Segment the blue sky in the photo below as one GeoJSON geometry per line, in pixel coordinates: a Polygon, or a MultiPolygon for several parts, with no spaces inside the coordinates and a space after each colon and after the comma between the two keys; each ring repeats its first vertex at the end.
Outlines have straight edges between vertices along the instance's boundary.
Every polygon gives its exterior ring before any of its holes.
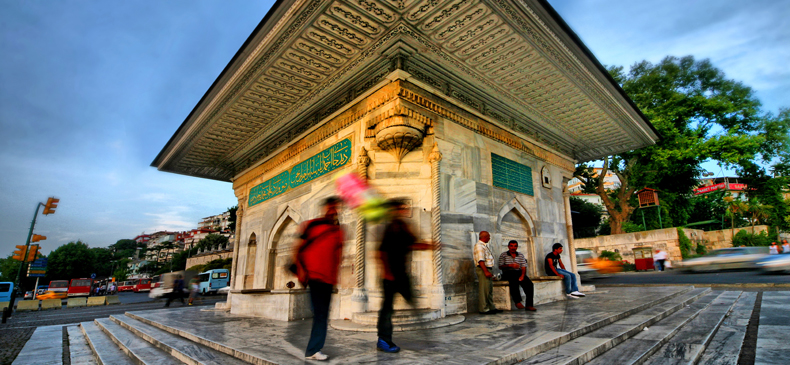
{"type": "MultiPolygon", "coordinates": [[[[49,236],[42,244],[44,252],[79,238],[93,247],[106,246],[120,239],[162,229],[179,230],[193,229],[202,217],[220,213],[237,203],[230,184],[160,172],[148,166],[271,6],[272,1],[52,1],[0,0],[0,127],[2,131],[0,157],[0,256],[8,255],[16,244],[24,244],[36,204],[53,195],[62,199],[55,215],[39,216],[36,233],[49,236]]],[[[732,1],[728,0],[644,2],[617,0],[552,0],[552,4],[604,65],[628,65],[644,59],[655,62],[668,55],[709,58],[729,76],[753,87],[769,112],[783,106],[790,106],[786,96],[790,94],[790,1],[732,1]]]]}

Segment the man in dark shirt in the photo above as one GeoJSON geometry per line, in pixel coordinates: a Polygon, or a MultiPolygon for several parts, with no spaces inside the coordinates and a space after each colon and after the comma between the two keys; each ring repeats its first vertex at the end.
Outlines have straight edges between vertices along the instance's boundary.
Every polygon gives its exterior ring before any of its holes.
{"type": "Polygon", "coordinates": [[[381,244],[378,251],[383,271],[383,281],[382,285],[384,296],[377,324],[378,336],[377,349],[386,352],[397,352],[401,349],[392,342],[393,325],[392,324],[394,294],[399,292],[408,303],[412,305],[413,297],[409,277],[406,271],[406,256],[413,250],[423,250],[432,249],[434,245],[427,243],[417,243],[416,238],[403,218],[407,216],[410,210],[404,199],[391,199],[387,204],[393,217],[385,228],[381,244]]]}
{"type": "Polygon", "coordinates": [[[579,292],[576,280],[576,276],[572,273],[566,270],[560,256],[563,250],[563,246],[559,243],[555,243],[552,247],[553,251],[546,255],[544,265],[546,274],[550,276],[559,276],[562,278],[567,297],[573,299],[586,296],[583,293],[579,292]]]}

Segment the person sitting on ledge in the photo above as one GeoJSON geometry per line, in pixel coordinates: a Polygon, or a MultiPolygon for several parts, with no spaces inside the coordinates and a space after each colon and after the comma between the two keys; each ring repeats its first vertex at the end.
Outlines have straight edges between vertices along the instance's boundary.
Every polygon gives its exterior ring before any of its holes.
{"type": "Polygon", "coordinates": [[[584,297],[585,295],[579,291],[576,280],[576,276],[572,273],[566,270],[560,256],[563,250],[563,246],[559,243],[555,243],[552,247],[553,251],[548,254],[547,255],[544,263],[546,274],[550,276],[559,276],[562,278],[567,297],[573,299],[577,299],[580,297],[584,297]]]}
{"type": "Polygon", "coordinates": [[[508,244],[508,251],[503,252],[500,256],[498,262],[498,267],[502,270],[503,276],[508,282],[511,297],[518,309],[525,309],[525,305],[521,304],[522,298],[519,290],[519,286],[523,289],[526,295],[526,311],[536,311],[533,305],[534,285],[526,274],[527,264],[525,256],[521,253],[517,251],[518,243],[516,240],[511,240],[508,244]]]}

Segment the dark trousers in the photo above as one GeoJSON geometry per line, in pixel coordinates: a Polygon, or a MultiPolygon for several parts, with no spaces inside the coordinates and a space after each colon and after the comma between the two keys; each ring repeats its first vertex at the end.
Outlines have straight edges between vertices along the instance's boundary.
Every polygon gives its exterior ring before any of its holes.
{"type": "Polygon", "coordinates": [[[182,290],[178,290],[178,291],[175,290],[169,294],[168,299],[165,305],[167,307],[169,307],[171,302],[175,300],[176,299],[180,300],[181,304],[184,305],[183,295],[183,291],[182,290]]]}
{"type": "Polygon", "coordinates": [[[411,304],[413,299],[409,279],[408,277],[403,277],[395,281],[383,280],[383,292],[384,296],[378,319],[377,327],[378,337],[387,342],[392,343],[393,326],[392,321],[393,311],[394,313],[393,304],[395,293],[400,293],[407,302],[411,304]]]}
{"type": "Polygon", "coordinates": [[[510,295],[514,303],[521,303],[522,299],[519,289],[521,286],[526,296],[526,300],[524,305],[527,307],[533,307],[534,285],[526,274],[523,281],[518,281],[522,271],[510,270],[503,270],[503,278],[507,280],[509,284],[510,295]]]}
{"type": "Polygon", "coordinates": [[[664,261],[666,260],[656,260],[654,264],[656,270],[659,271],[663,271],[664,269],[664,261]]]}
{"type": "Polygon", "coordinates": [[[317,281],[308,281],[308,286],[310,290],[310,296],[313,309],[313,317],[312,328],[310,337],[305,354],[307,357],[311,356],[322,349],[325,343],[328,323],[328,316],[331,297],[333,289],[333,285],[317,281]]]}

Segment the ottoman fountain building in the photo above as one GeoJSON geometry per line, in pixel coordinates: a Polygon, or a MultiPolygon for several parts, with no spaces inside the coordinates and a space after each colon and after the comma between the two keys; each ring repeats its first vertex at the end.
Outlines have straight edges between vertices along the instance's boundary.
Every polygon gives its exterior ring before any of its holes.
{"type": "MultiPolygon", "coordinates": [[[[536,281],[536,302],[547,301],[559,296],[558,285],[542,285],[543,280],[543,258],[555,241],[565,244],[565,262],[575,266],[568,192],[564,189],[576,163],[652,144],[658,138],[649,123],[545,0],[279,0],[275,4],[153,162],[162,171],[232,182],[239,204],[231,287],[227,305],[231,312],[287,320],[311,317],[308,295],[286,268],[300,223],[319,216],[321,199],[334,194],[333,178],[337,173],[356,172],[386,197],[406,197],[411,203],[411,221],[420,239],[441,242],[441,249],[412,253],[410,269],[417,291],[417,306],[434,319],[477,310],[477,296],[472,249],[479,231],[490,231],[495,255],[506,250],[507,241],[516,239],[529,261],[528,275],[536,281]]],[[[340,220],[346,233],[340,276],[330,318],[364,321],[366,314],[378,310],[381,301],[379,265],[375,257],[381,227],[364,221],[352,211],[343,211],[340,220]]]]}

